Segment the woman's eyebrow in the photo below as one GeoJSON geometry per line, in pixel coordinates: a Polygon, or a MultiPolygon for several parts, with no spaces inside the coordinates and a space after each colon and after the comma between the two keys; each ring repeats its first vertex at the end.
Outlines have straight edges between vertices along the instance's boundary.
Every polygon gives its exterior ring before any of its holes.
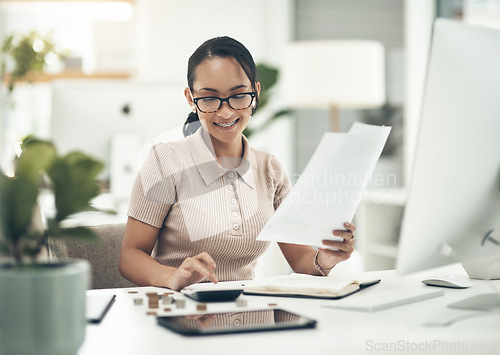
{"type": "Polygon", "coordinates": [[[238,89],[247,87],[247,85],[241,84],[242,85],[238,85],[230,89],[230,91],[234,91],[238,89]]]}
{"type": "Polygon", "coordinates": [[[197,91],[207,91],[216,92],[214,93],[218,92],[218,90],[211,88],[201,88],[197,91]]]}
{"type": "MultiPolygon", "coordinates": [[[[216,93],[220,92],[216,89],[207,87],[205,88],[201,88],[197,91],[208,91],[216,93]]],[[[247,85],[242,84],[231,88],[229,91],[234,91],[238,89],[247,87],[247,85]]]]}

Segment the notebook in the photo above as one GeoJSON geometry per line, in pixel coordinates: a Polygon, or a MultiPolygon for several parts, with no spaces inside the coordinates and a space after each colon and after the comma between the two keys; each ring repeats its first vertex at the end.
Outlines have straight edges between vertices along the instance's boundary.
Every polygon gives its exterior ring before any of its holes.
{"type": "Polygon", "coordinates": [[[339,277],[333,276],[327,277],[302,274],[290,274],[292,275],[280,276],[251,281],[246,283],[244,289],[244,294],[255,295],[277,296],[300,297],[331,299],[335,299],[342,298],[357,292],[362,289],[376,284],[380,282],[380,278],[351,278],[343,276],[339,277]]]}

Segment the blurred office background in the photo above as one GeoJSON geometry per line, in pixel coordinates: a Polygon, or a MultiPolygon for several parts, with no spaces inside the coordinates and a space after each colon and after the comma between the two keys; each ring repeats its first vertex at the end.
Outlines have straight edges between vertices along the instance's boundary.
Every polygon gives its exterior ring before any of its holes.
{"type": "MultiPolygon", "coordinates": [[[[393,127],[388,143],[376,168],[375,175],[355,217],[359,237],[355,257],[343,266],[347,270],[368,270],[393,268],[396,255],[398,230],[405,202],[405,187],[411,174],[411,167],[433,20],[437,17],[448,17],[483,26],[500,27],[500,0],[256,0],[250,1],[216,0],[212,1],[194,0],[186,2],[174,0],[56,1],[1,0],[0,5],[0,37],[2,41],[11,34],[26,34],[33,31],[50,36],[57,49],[67,54],[63,61],[49,56],[43,73],[17,82],[10,94],[4,77],[0,99],[0,160],[2,170],[9,172],[21,138],[29,133],[54,140],[62,151],[80,147],[104,160],[107,166],[102,178],[104,200],[123,212],[145,143],[176,136],[190,109],[183,96],[188,56],[204,41],[214,36],[227,35],[240,40],[252,53],[256,62],[280,70],[288,59],[285,54],[290,43],[301,41],[323,41],[369,40],[379,42],[383,50],[383,62],[379,69],[384,79],[384,102],[376,107],[344,107],[338,102],[338,131],[345,132],[356,121],[393,127]]],[[[331,131],[332,106],[291,107],[284,96],[279,75],[278,82],[271,90],[269,103],[253,117],[252,127],[260,127],[276,112],[288,108],[287,113],[250,137],[253,145],[278,156],[293,180],[300,175],[324,132],[331,131]]],[[[274,274],[288,271],[274,247],[259,266],[260,274],[274,274]]],[[[6,62],[6,71],[12,68],[13,62],[6,62]]]]}

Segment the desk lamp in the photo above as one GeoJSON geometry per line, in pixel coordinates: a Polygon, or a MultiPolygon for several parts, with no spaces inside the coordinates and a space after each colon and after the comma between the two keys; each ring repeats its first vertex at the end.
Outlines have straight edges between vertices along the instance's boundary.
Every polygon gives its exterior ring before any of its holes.
{"type": "Polygon", "coordinates": [[[307,41],[291,42],[286,46],[282,74],[282,86],[283,98],[285,106],[290,108],[323,109],[330,109],[330,125],[331,131],[339,131],[339,109],[365,109],[381,107],[384,103],[386,95],[384,49],[381,43],[367,40],[318,40],[316,41],[307,41]]]}

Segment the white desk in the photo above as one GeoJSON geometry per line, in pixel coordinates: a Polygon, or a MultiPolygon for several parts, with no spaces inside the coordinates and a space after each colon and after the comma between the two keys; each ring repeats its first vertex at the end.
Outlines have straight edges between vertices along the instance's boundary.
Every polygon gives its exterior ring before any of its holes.
{"type": "MultiPolygon", "coordinates": [[[[193,337],[179,335],[157,325],[155,317],[145,313],[149,311],[146,299],[142,306],[134,305],[133,300],[151,291],[161,293],[169,290],[151,287],[127,289],[99,290],[90,291],[116,294],[116,301],[101,324],[88,324],[85,340],[80,349],[78,355],[97,354],[158,354],[162,353],[185,354],[309,354],[357,354],[361,353],[400,354],[408,353],[413,354],[500,354],[500,312],[492,313],[448,309],[447,304],[481,293],[500,292],[500,281],[489,281],[473,280],[470,289],[444,289],[444,296],[372,313],[341,310],[321,307],[325,300],[277,297],[239,296],[246,299],[249,307],[269,307],[267,303],[276,303],[281,307],[318,320],[316,329],[295,330],[193,337]],[[450,319],[476,313],[476,317],[465,319],[447,326],[430,326],[425,323],[450,319]],[[129,291],[139,291],[130,295],[129,291]]],[[[460,264],[399,278],[393,271],[371,272],[381,277],[382,283],[362,292],[420,285],[423,278],[442,273],[465,274],[460,264]]],[[[222,304],[209,303],[206,311],[215,311],[230,307],[236,307],[234,303],[222,304]]],[[[193,311],[196,303],[188,299],[186,303],[186,311],[193,311]]]]}

